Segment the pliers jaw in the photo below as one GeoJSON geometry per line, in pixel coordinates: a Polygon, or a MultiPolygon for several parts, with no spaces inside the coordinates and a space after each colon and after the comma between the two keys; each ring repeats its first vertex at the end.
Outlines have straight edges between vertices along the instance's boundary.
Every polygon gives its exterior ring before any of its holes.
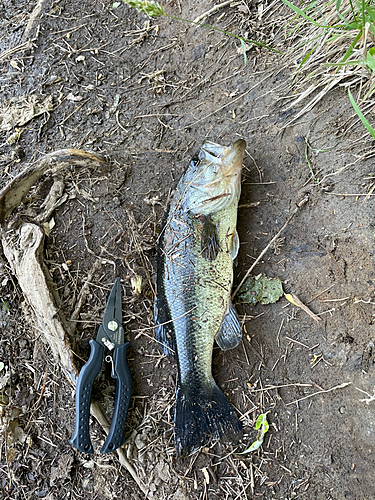
{"type": "Polygon", "coordinates": [[[91,339],[89,343],[91,350],[89,359],[82,369],[77,380],[76,393],[76,420],[74,436],[69,442],[81,452],[92,454],[93,450],[89,433],[89,424],[91,397],[94,380],[101,374],[103,364],[105,347],[113,352],[112,367],[112,377],[116,379],[116,388],[114,408],[111,426],[105,443],[100,453],[113,451],[125,443],[124,432],[125,421],[130,401],[132,384],[131,375],[127,362],[127,351],[129,343],[124,343],[124,331],[122,326],[121,293],[121,287],[119,278],[117,278],[110,294],[103,318],[103,322],[99,329],[96,340],[91,339]]]}
{"type": "Polygon", "coordinates": [[[110,293],[105,311],[103,317],[102,325],[100,327],[96,339],[97,342],[110,349],[111,351],[116,348],[124,344],[124,330],[122,324],[122,312],[121,289],[120,279],[117,277],[110,293]]]}

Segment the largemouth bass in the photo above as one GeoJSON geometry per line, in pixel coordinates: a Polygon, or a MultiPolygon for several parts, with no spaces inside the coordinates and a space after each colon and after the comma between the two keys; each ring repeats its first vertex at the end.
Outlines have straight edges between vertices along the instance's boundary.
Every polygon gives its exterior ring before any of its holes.
{"type": "Polygon", "coordinates": [[[233,262],[239,250],[239,240],[236,228],[238,201],[240,196],[242,162],[246,145],[244,140],[238,140],[229,148],[207,141],[192,159],[185,173],[180,180],[170,204],[165,223],[159,239],[157,263],[157,290],[154,315],[156,337],[163,347],[165,353],[176,357],[178,366],[178,379],[174,420],[175,434],[175,446],[177,455],[187,455],[207,443],[211,437],[234,443],[242,438],[242,428],[233,407],[216,384],[212,375],[212,359],[214,339],[223,351],[235,347],[241,341],[241,325],[231,300],[231,293],[233,277],[233,262]]]}

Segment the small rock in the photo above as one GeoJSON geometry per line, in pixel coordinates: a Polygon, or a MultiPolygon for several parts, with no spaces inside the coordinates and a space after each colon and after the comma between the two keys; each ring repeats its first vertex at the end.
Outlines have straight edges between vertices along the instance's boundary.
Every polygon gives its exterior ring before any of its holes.
{"type": "Polygon", "coordinates": [[[156,466],[156,471],[158,476],[162,481],[167,482],[169,481],[171,476],[170,475],[168,464],[161,460],[158,463],[156,466]]]}
{"type": "Polygon", "coordinates": [[[138,450],[140,450],[146,446],[146,444],[143,440],[143,436],[141,434],[137,434],[137,436],[135,438],[134,443],[138,450]]]}
{"type": "Polygon", "coordinates": [[[91,483],[90,485],[90,479],[88,478],[82,478],[82,488],[86,491],[92,493],[93,491],[93,487],[91,483]]]}
{"type": "Polygon", "coordinates": [[[183,490],[182,488],[178,488],[177,490],[171,498],[171,500],[189,500],[189,498],[183,490]]]}

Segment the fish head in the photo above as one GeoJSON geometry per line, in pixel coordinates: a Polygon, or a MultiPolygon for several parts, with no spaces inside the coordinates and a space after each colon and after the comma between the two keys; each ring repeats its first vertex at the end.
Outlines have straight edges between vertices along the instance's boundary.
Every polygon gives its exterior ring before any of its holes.
{"type": "Polygon", "coordinates": [[[235,201],[238,202],[241,190],[241,177],[242,163],[245,151],[246,144],[244,140],[240,139],[235,142],[232,146],[228,147],[222,146],[209,141],[205,143],[191,161],[184,180],[185,187],[183,195],[183,203],[188,211],[195,215],[207,215],[215,213],[226,208],[235,201]]]}

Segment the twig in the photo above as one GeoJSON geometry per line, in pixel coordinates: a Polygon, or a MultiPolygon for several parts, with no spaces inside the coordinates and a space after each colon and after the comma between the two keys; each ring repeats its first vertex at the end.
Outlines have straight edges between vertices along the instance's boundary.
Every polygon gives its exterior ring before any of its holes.
{"type": "Polygon", "coordinates": [[[297,340],[286,336],[285,338],[291,342],[294,343],[296,343],[310,350],[311,348],[307,345],[297,340]]]}
{"type": "Polygon", "coordinates": [[[2,61],[6,59],[13,54],[19,51],[20,51],[33,48],[32,47],[32,42],[29,40],[15,47],[10,48],[0,53],[0,61],[2,61]]]}
{"type": "Polygon", "coordinates": [[[368,397],[369,398],[365,398],[358,401],[362,402],[366,402],[364,403],[368,404],[373,401],[375,401],[375,394],[371,395],[368,393],[357,387],[356,388],[357,390],[367,395],[368,397]]]}
{"type": "Polygon", "coordinates": [[[280,347],[280,336],[281,330],[283,326],[284,322],[284,318],[283,318],[280,325],[276,338],[277,340],[278,347],[280,347]]]}
{"type": "Polygon", "coordinates": [[[302,303],[302,302],[295,294],[291,293],[284,293],[285,296],[289,302],[296,306],[300,308],[304,311],[317,322],[321,321],[321,318],[313,313],[306,305],[302,303]]]}
{"type": "Polygon", "coordinates": [[[317,298],[324,293],[329,290],[337,284],[333,284],[331,285],[327,288],[320,292],[316,295],[307,301],[306,304],[307,305],[313,301],[317,298]]]}
{"type": "Polygon", "coordinates": [[[102,263],[101,259],[96,259],[93,264],[81,289],[78,297],[76,303],[75,308],[71,316],[69,321],[72,322],[69,326],[71,335],[75,330],[78,317],[83,304],[84,299],[85,299],[88,288],[92,280],[95,273],[99,268],[102,263]]]}
{"type": "Polygon", "coordinates": [[[25,427],[25,432],[29,426],[34,415],[37,409],[38,408],[45,389],[46,383],[47,378],[48,366],[46,366],[45,371],[41,392],[37,402],[26,426],[25,427]]]}
{"type": "Polygon", "coordinates": [[[228,5],[236,6],[242,2],[233,3],[233,0],[226,0],[220,4],[216,5],[212,8],[199,16],[195,19],[194,19],[193,23],[198,23],[207,17],[225,7],[228,5]]]}
{"type": "MultiPolygon", "coordinates": [[[[37,35],[33,33],[29,36],[30,33],[33,29],[35,25],[36,25],[40,15],[46,3],[46,0],[38,0],[37,4],[34,8],[31,14],[24,33],[22,38],[30,38],[35,36],[33,35],[37,35]]],[[[36,29],[36,33],[38,32],[38,29],[36,29]]]]}
{"type": "Polygon", "coordinates": [[[358,197],[367,196],[365,197],[375,196],[375,193],[370,194],[368,193],[343,193],[331,192],[327,192],[327,194],[338,196],[347,197],[358,197]]]}
{"type": "Polygon", "coordinates": [[[312,384],[310,383],[289,383],[291,384],[275,385],[271,386],[267,386],[264,388],[260,389],[256,389],[250,392],[252,392],[252,393],[268,391],[268,390],[277,389],[288,387],[312,387],[312,384]]]}
{"type": "Polygon", "coordinates": [[[308,399],[315,396],[323,393],[327,393],[331,392],[335,390],[344,388],[352,384],[350,383],[352,382],[348,382],[336,386],[326,390],[322,390],[311,394],[297,400],[287,403],[286,402],[286,406],[290,405],[295,404],[303,400],[308,399]]]}
{"type": "Polygon", "coordinates": [[[68,120],[80,109],[90,100],[88,99],[87,99],[83,102],[77,107],[66,117],[57,125],[59,127],[66,123],[67,119],[68,120]]]}
{"type": "MultiPolygon", "coordinates": [[[[144,493],[146,499],[150,498],[148,494],[148,489],[146,485],[142,482],[136,471],[132,465],[128,460],[125,453],[123,448],[118,448],[117,452],[121,465],[125,467],[143,493],[144,493]]],[[[91,413],[99,423],[102,427],[107,434],[109,429],[109,424],[104,414],[96,402],[92,402],[90,408],[91,413]]]]}
{"type": "Polygon", "coordinates": [[[308,202],[308,196],[306,195],[296,206],[291,214],[285,223],[282,227],[260,254],[258,257],[250,267],[243,278],[240,283],[235,290],[232,295],[232,301],[240,289],[240,288],[248,277],[254,268],[259,262],[264,255],[273,244],[277,240],[281,234],[286,228],[300,208],[308,202]]]}

